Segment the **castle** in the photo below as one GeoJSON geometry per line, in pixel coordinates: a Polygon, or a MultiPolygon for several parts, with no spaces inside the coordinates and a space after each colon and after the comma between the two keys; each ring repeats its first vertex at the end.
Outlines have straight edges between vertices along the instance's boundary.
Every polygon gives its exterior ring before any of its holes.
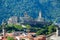
{"type": "MultiPolygon", "coordinates": [[[[25,12],[23,17],[19,17],[19,23],[29,22],[34,21],[39,22],[43,22],[44,21],[44,17],[43,19],[42,14],[40,10],[39,15],[35,20],[31,17],[28,15],[27,14],[26,12],[25,12]]],[[[13,16],[9,18],[8,23],[9,24],[17,24],[18,22],[18,17],[17,16],[13,16]]]]}

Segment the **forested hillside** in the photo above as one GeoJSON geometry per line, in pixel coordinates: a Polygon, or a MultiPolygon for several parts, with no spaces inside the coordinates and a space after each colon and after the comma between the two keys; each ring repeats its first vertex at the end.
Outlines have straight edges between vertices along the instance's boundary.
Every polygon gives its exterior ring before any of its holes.
{"type": "Polygon", "coordinates": [[[22,16],[25,11],[27,12],[27,14],[34,18],[37,18],[38,16],[39,11],[41,10],[42,12],[43,17],[47,20],[48,19],[49,20],[53,20],[58,17],[60,17],[60,0],[0,0],[0,24],[4,18],[5,20],[9,18],[11,16],[15,15],[16,13],[17,16],[22,16]],[[18,15],[18,14],[19,14],[20,15],[18,15]]]}

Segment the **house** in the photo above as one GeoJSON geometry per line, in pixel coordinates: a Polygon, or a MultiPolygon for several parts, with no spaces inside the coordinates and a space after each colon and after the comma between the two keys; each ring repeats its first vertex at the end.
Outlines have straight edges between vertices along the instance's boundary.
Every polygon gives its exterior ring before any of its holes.
{"type": "Polygon", "coordinates": [[[46,39],[45,35],[33,36],[34,35],[37,33],[26,33],[28,34],[24,33],[20,34],[19,32],[17,33],[13,34],[15,33],[6,33],[6,36],[5,37],[1,36],[0,35],[0,40],[7,40],[8,35],[9,36],[14,38],[14,40],[46,40],[46,39]],[[16,35],[17,34],[19,35],[16,35]]]}

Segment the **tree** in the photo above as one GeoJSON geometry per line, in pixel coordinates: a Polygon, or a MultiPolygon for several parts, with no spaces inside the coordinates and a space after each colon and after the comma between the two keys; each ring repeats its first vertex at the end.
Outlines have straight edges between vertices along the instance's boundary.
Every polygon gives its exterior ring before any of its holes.
{"type": "Polygon", "coordinates": [[[30,25],[26,25],[26,27],[28,30],[32,27],[30,25]]]}
{"type": "Polygon", "coordinates": [[[14,38],[9,36],[8,35],[7,40],[14,40],[14,38]]]}
{"type": "Polygon", "coordinates": [[[12,33],[10,32],[14,31],[14,25],[7,24],[6,26],[6,30],[8,33],[12,33]]]}
{"type": "Polygon", "coordinates": [[[26,39],[21,39],[24,40],[26,39]]]}
{"type": "Polygon", "coordinates": [[[35,33],[38,35],[44,34],[45,29],[41,29],[35,33]]]}
{"type": "Polygon", "coordinates": [[[22,30],[24,28],[20,25],[15,25],[13,26],[19,30],[22,30]]]}
{"type": "Polygon", "coordinates": [[[48,27],[48,34],[49,34],[56,31],[56,26],[55,25],[51,25],[49,26],[48,27]]]}
{"type": "Polygon", "coordinates": [[[12,24],[7,24],[8,27],[12,27],[14,25],[12,24]]]}
{"type": "Polygon", "coordinates": [[[30,25],[26,25],[27,30],[29,33],[31,26],[30,25]]]}

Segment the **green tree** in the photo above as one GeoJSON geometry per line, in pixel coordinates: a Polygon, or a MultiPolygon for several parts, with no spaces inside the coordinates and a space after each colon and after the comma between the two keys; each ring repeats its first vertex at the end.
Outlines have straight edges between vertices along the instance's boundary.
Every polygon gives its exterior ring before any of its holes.
{"type": "Polygon", "coordinates": [[[30,25],[26,25],[27,31],[28,33],[30,30],[31,26],[30,25]]]}
{"type": "Polygon", "coordinates": [[[13,26],[19,30],[22,30],[24,28],[20,25],[15,25],[13,26]]]}
{"type": "Polygon", "coordinates": [[[14,31],[14,25],[7,24],[6,27],[5,27],[7,32],[10,33],[13,31],[14,31]]]}
{"type": "Polygon", "coordinates": [[[55,25],[51,25],[49,26],[48,27],[48,34],[49,34],[56,31],[56,26],[55,25]]]}
{"type": "Polygon", "coordinates": [[[28,30],[32,27],[30,25],[26,25],[26,27],[28,30]]]}
{"type": "Polygon", "coordinates": [[[12,24],[7,24],[8,27],[12,27],[14,25],[12,24]]]}
{"type": "Polygon", "coordinates": [[[26,39],[21,39],[24,40],[26,39]]]}
{"type": "Polygon", "coordinates": [[[9,36],[8,35],[7,40],[14,40],[14,38],[9,36]]]}
{"type": "Polygon", "coordinates": [[[35,33],[38,35],[44,34],[45,29],[41,29],[35,33]]]}

